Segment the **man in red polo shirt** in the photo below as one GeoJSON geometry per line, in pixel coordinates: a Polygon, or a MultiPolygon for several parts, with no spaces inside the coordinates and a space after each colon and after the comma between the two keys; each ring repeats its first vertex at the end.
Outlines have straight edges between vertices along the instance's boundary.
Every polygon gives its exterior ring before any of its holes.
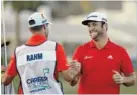
{"type": "Polygon", "coordinates": [[[7,71],[6,68],[2,66],[2,71],[6,71],[4,75],[2,77],[2,84],[3,82],[6,86],[7,85],[12,82],[13,78],[17,75],[19,75],[20,79],[20,85],[18,91],[19,94],[63,94],[62,90],[59,83],[58,77],[58,73],[61,72],[65,80],[71,83],[74,77],[80,70],[80,65],[76,63],[69,66],[67,64],[67,59],[63,48],[60,44],[53,41],[47,40],[49,29],[48,31],[48,26],[49,22],[47,20],[44,16],[44,15],[38,12],[34,12],[29,18],[28,21],[30,30],[33,35],[32,36],[25,44],[20,46],[15,49],[15,52],[11,58],[10,61],[7,71]]]}
{"type": "MultiPolygon", "coordinates": [[[[129,56],[124,48],[110,41],[107,34],[108,27],[108,23],[105,15],[102,14],[98,12],[94,12],[90,14],[89,14],[86,19],[82,22],[82,24],[88,26],[90,36],[92,39],[91,41],[82,45],[77,48],[73,56],[73,59],[76,60],[81,63],[81,71],[80,80],[78,88],[78,93],[81,94],[119,94],[120,92],[120,85],[122,84],[126,86],[131,86],[135,84],[135,79],[136,81],[135,75],[131,61],[131,60],[129,57],[129,56]]],[[[79,77],[78,75],[77,79],[79,77]]]]}

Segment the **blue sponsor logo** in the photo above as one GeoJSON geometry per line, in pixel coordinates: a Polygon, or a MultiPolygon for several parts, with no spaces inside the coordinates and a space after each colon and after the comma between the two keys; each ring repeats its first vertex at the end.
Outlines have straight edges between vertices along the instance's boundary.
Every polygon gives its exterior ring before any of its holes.
{"type": "Polygon", "coordinates": [[[31,54],[26,56],[26,60],[28,61],[31,61],[36,60],[43,59],[43,54],[42,53],[39,53],[35,54],[31,54]]]}
{"type": "Polygon", "coordinates": [[[31,93],[35,93],[42,90],[51,89],[51,87],[49,83],[48,78],[47,76],[44,76],[40,77],[30,78],[26,80],[27,85],[30,92],[31,93]]]}
{"type": "Polygon", "coordinates": [[[48,79],[45,75],[44,77],[39,77],[27,79],[26,83],[27,81],[27,85],[28,84],[39,82],[48,81],[48,79]]]}

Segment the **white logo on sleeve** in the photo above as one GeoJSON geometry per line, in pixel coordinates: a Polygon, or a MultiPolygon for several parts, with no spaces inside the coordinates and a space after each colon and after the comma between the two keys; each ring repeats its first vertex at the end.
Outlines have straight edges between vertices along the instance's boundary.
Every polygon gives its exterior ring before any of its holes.
{"type": "Polygon", "coordinates": [[[93,57],[91,56],[85,56],[84,59],[91,59],[93,57]]]}
{"type": "Polygon", "coordinates": [[[114,56],[110,55],[106,58],[111,59],[113,59],[113,57],[114,56]]]}

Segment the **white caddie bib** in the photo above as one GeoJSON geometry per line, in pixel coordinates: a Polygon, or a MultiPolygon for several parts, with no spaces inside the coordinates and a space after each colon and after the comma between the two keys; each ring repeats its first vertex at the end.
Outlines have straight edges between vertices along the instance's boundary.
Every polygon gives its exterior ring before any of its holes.
{"type": "Polygon", "coordinates": [[[56,42],[50,41],[46,41],[40,45],[36,46],[29,46],[23,45],[17,48],[16,48],[15,52],[16,56],[16,63],[17,69],[19,73],[21,80],[22,87],[24,95],[25,94],[63,94],[60,86],[59,82],[56,81],[54,77],[54,72],[56,64],[56,42]]]}

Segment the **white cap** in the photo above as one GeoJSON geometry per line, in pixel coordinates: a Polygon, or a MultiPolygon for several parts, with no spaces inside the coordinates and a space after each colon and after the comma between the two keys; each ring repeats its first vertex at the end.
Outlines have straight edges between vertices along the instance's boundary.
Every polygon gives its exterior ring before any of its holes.
{"type": "Polygon", "coordinates": [[[84,25],[87,25],[89,21],[101,21],[107,23],[107,19],[105,15],[101,13],[97,12],[93,12],[91,13],[87,16],[85,20],[82,21],[83,26],[84,25]]]}
{"type": "Polygon", "coordinates": [[[50,24],[44,15],[45,14],[43,14],[39,12],[36,12],[32,14],[28,19],[28,23],[29,27],[33,27],[46,24],[50,24]]]}

